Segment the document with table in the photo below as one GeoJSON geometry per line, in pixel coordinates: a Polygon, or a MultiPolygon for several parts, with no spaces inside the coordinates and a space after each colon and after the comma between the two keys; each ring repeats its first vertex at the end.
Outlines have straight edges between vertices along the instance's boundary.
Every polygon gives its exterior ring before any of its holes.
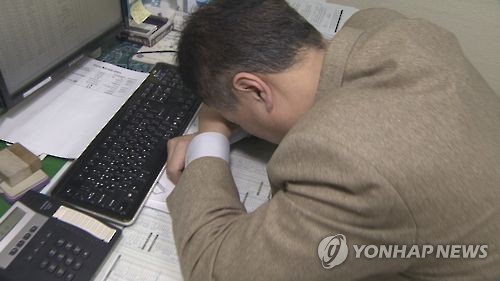
{"type": "Polygon", "coordinates": [[[20,142],[31,151],[38,155],[47,154],[64,158],[74,159],[78,157],[101,129],[146,78],[149,74],[129,70],[111,64],[88,58],[83,58],[72,70],[64,75],[52,86],[42,89],[45,93],[38,95],[24,106],[15,108],[2,116],[0,120],[0,139],[13,143],[20,142]]]}

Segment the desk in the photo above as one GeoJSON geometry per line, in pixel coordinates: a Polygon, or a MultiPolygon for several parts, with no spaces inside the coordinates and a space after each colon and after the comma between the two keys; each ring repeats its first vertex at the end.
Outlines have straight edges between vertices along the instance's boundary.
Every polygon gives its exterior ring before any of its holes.
{"type": "MultiPolygon", "coordinates": [[[[95,277],[94,281],[153,280],[181,280],[182,278],[171,227],[171,221],[170,216],[166,210],[161,210],[145,207],[141,212],[135,223],[131,226],[124,228],[122,236],[116,247],[111,253],[95,277]]],[[[274,150],[275,146],[269,143],[253,138],[249,138],[240,142],[231,149],[231,167],[238,188],[241,199],[248,211],[252,211],[270,198],[270,188],[265,167],[267,161],[274,150]],[[258,146],[257,153],[253,150],[258,146]]],[[[139,45],[127,42],[118,42],[115,48],[105,49],[99,59],[120,65],[124,63],[128,58],[123,54],[124,50],[134,54],[139,45]]],[[[52,179],[56,173],[67,161],[52,157],[47,157],[44,161],[44,168],[54,162],[57,164],[50,173],[52,179]]],[[[131,68],[149,69],[151,67],[136,63],[132,63],[131,68]]],[[[162,191],[155,188],[154,193],[162,191]]]]}

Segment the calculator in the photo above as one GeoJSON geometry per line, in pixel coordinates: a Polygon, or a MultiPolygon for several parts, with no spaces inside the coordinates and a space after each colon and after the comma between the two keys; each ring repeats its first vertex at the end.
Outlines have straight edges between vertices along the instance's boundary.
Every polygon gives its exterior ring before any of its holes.
{"type": "Polygon", "coordinates": [[[121,230],[103,223],[87,215],[63,205],[56,199],[30,190],[6,212],[0,219],[0,280],[4,281],[86,281],[91,280],[121,235],[121,230]]]}

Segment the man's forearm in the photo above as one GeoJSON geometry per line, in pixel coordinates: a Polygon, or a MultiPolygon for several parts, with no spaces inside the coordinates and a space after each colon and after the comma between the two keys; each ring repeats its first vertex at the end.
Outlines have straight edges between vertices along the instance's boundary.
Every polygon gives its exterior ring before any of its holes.
{"type": "Polygon", "coordinates": [[[167,200],[168,206],[172,216],[174,235],[184,277],[189,280],[192,273],[196,267],[198,272],[211,272],[215,257],[213,249],[218,247],[212,244],[222,241],[223,228],[227,228],[236,217],[246,214],[245,208],[240,201],[238,193],[227,162],[219,158],[209,157],[204,157],[193,161],[186,169],[183,176],[167,200]]]}

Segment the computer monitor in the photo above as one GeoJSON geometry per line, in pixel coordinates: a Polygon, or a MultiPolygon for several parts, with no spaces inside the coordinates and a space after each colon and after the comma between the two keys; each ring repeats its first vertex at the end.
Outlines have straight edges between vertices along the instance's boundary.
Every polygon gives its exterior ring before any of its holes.
{"type": "Polygon", "coordinates": [[[122,11],[120,0],[34,0],[8,1],[2,0],[0,4],[0,107],[7,109],[17,104],[31,95],[35,95],[38,89],[53,81],[55,76],[79,57],[94,43],[108,33],[119,29],[122,22],[122,11]]]}

